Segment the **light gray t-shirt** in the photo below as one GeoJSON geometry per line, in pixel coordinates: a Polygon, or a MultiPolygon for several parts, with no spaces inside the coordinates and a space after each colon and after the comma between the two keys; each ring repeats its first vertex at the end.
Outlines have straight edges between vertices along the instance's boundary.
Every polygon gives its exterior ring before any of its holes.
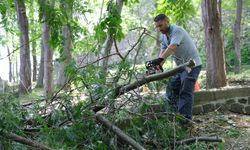
{"type": "Polygon", "coordinates": [[[170,43],[168,40],[167,36],[164,34],[162,34],[161,51],[165,51],[168,46],[168,45],[173,44],[177,46],[175,53],[173,55],[175,61],[177,65],[183,64],[191,59],[195,60],[196,66],[202,65],[201,60],[199,56],[198,51],[194,43],[188,33],[181,27],[175,25],[171,25],[172,27],[172,31],[170,34],[170,43]]]}

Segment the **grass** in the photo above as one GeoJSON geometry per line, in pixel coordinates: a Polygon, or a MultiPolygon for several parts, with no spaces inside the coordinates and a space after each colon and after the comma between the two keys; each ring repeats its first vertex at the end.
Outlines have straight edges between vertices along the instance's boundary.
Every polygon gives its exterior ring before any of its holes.
{"type": "Polygon", "coordinates": [[[229,72],[227,76],[229,80],[233,79],[234,80],[250,80],[250,68],[249,70],[250,66],[250,65],[246,65],[242,66],[242,72],[240,74],[236,74],[233,72],[229,72]]]}
{"type": "Polygon", "coordinates": [[[35,88],[31,90],[33,91],[32,92],[26,95],[20,95],[15,99],[17,99],[21,102],[19,103],[25,103],[35,100],[44,98],[43,93],[43,89],[41,88],[35,88]]]}

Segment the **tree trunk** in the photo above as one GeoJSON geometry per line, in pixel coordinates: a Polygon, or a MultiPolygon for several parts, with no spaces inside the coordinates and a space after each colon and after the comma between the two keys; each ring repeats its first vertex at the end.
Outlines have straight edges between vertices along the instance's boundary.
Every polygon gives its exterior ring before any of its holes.
{"type": "Polygon", "coordinates": [[[31,67],[30,56],[29,38],[28,21],[26,14],[26,8],[24,2],[24,0],[15,0],[16,10],[17,18],[20,31],[20,42],[21,46],[20,51],[20,74],[19,93],[22,94],[26,94],[30,92],[32,87],[31,86],[31,70],[30,65],[31,67]]]}
{"type": "MultiPolygon", "coordinates": [[[[107,33],[107,37],[105,41],[104,45],[101,51],[102,55],[102,57],[107,57],[101,61],[101,65],[103,68],[103,72],[106,73],[107,71],[108,64],[109,60],[109,57],[106,56],[110,55],[111,50],[113,43],[113,37],[109,34],[111,33],[107,33]]],[[[119,14],[121,14],[122,9],[123,5],[123,0],[116,0],[116,4],[117,8],[119,14]]]]}
{"type": "Polygon", "coordinates": [[[236,18],[234,28],[234,46],[236,55],[235,68],[235,73],[240,73],[241,71],[241,51],[240,53],[241,46],[240,39],[241,25],[242,9],[242,0],[237,0],[237,1],[236,18]]]}
{"type": "MultiPolygon", "coordinates": [[[[50,97],[52,94],[52,81],[53,63],[52,65],[53,57],[53,52],[50,43],[50,29],[47,17],[50,14],[46,14],[49,13],[45,10],[43,10],[43,32],[42,37],[44,52],[44,87],[44,93],[46,98],[50,97]]],[[[45,5],[45,4],[49,6],[49,5],[45,3],[48,3],[48,1],[43,1],[43,5],[45,5]]]]}
{"type": "Polygon", "coordinates": [[[43,41],[41,44],[41,55],[40,60],[39,71],[37,83],[36,87],[43,87],[43,83],[44,73],[44,54],[43,41]]]}
{"type": "Polygon", "coordinates": [[[217,88],[222,87],[227,85],[226,79],[225,62],[224,49],[221,30],[220,8],[220,2],[217,2],[217,0],[203,0],[202,5],[202,19],[204,26],[205,34],[206,52],[207,64],[206,68],[207,74],[207,88],[217,88]]]}
{"type": "Polygon", "coordinates": [[[45,21],[43,24],[43,33],[42,38],[43,38],[44,56],[44,88],[45,97],[47,97],[51,96],[52,92],[52,80],[53,64],[52,65],[53,54],[52,50],[50,46],[50,30],[48,22],[45,21]]]}
{"type": "MultiPolygon", "coordinates": [[[[59,75],[57,83],[57,86],[61,87],[65,85],[68,80],[67,76],[65,74],[65,69],[66,65],[70,63],[71,58],[72,42],[72,36],[70,24],[65,24],[63,27],[63,31],[64,49],[62,57],[63,57],[63,61],[61,63],[60,61],[59,75]]],[[[62,5],[62,9],[66,10],[67,16],[68,19],[72,18],[72,8],[73,4],[72,1],[70,2],[66,2],[68,3],[60,4],[62,5]]],[[[67,87],[69,86],[64,86],[67,87]]]]}
{"type": "Polygon", "coordinates": [[[37,64],[36,49],[36,42],[35,40],[32,44],[32,51],[33,65],[33,77],[32,81],[36,81],[37,79],[37,64]]]}
{"type": "Polygon", "coordinates": [[[12,82],[13,75],[12,70],[12,60],[9,48],[9,46],[7,46],[8,55],[9,65],[9,82],[12,82]]]}

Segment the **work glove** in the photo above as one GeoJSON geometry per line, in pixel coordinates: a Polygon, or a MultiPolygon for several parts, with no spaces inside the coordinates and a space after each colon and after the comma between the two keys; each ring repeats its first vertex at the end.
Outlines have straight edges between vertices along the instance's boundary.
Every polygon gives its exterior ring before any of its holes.
{"type": "Polygon", "coordinates": [[[165,60],[162,58],[156,58],[158,59],[151,60],[151,63],[156,66],[161,66],[161,63],[165,60]]]}

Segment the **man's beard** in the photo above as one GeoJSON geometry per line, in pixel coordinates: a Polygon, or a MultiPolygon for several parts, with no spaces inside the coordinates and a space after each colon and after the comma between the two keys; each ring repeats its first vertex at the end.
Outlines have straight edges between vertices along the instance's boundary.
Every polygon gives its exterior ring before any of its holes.
{"type": "Polygon", "coordinates": [[[166,29],[159,31],[163,34],[166,34],[167,33],[167,29],[166,29]]]}

